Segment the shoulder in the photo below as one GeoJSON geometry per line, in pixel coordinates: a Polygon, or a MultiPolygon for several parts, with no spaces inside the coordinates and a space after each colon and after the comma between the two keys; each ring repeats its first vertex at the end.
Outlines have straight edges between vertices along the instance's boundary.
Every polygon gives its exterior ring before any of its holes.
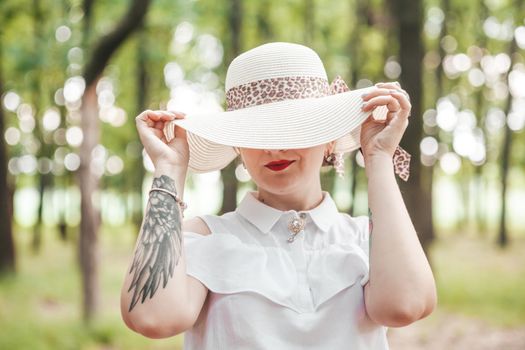
{"type": "Polygon", "coordinates": [[[201,217],[197,216],[194,217],[189,219],[184,220],[182,226],[182,230],[185,231],[189,231],[197,233],[203,235],[207,235],[211,234],[211,231],[206,223],[201,217]]]}
{"type": "Polygon", "coordinates": [[[182,227],[182,231],[189,231],[197,233],[203,235],[208,235],[212,233],[224,233],[228,232],[233,231],[239,227],[238,215],[234,212],[223,213],[221,216],[209,214],[199,215],[189,219],[184,220],[182,227]]]}

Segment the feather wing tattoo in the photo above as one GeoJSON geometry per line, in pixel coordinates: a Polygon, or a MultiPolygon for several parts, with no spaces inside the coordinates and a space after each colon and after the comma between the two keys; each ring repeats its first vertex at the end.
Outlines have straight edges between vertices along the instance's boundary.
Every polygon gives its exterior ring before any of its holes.
{"type": "MultiPolygon", "coordinates": [[[[165,288],[169,280],[173,275],[175,268],[179,261],[182,247],[181,216],[178,205],[173,197],[165,192],[153,191],[149,199],[147,212],[142,226],[140,238],[129,273],[134,273],[128,292],[134,291],[130,305],[129,312],[133,309],[140,299],[143,304],[147,297],[152,298],[160,285],[165,288]]],[[[176,193],[174,180],[164,174],[153,179],[153,187],[159,187],[176,193]]]]}

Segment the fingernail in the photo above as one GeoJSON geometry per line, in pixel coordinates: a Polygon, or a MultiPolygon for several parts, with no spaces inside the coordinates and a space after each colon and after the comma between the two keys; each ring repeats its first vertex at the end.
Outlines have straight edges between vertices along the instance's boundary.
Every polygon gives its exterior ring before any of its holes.
{"type": "Polygon", "coordinates": [[[367,105],[367,103],[363,103],[361,106],[361,109],[365,109],[365,108],[367,105]]]}
{"type": "Polygon", "coordinates": [[[367,93],[363,93],[361,96],[362,100],[363,99],[369,94],[367,93]]]}

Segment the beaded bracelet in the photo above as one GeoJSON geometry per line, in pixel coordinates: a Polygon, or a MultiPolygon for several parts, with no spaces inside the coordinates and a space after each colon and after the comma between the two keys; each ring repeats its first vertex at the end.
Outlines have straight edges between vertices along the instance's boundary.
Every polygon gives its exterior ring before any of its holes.
{"type": "Polygon", "coordinates": [[[161,188],[151,188],[149,192],[150,195],[152,191],[156,191],[155,190],[164,192],[172,196],[182,209],[182,215],[184,218],[184,210],[188,207],[186,203],[175,193],[165,189],[161,188]]]}

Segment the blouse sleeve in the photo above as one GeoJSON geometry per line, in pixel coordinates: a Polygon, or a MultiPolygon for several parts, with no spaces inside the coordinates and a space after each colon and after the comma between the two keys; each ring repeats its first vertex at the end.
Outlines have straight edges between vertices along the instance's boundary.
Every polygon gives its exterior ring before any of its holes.
{"type": "Polygon", "coordinates": [[[360,249],[361,254],[365,260],[367,272],[360,281],[360,283],[363,287],[369,280],[369,266],[370,259],[369,255],[370,251],[369,219],[369,217],[365,215],[353,217],[345,213],[345,216],[349,222],[350,225],[355,233],[354,240],[355,238],[355,243],[360,249]]]}

